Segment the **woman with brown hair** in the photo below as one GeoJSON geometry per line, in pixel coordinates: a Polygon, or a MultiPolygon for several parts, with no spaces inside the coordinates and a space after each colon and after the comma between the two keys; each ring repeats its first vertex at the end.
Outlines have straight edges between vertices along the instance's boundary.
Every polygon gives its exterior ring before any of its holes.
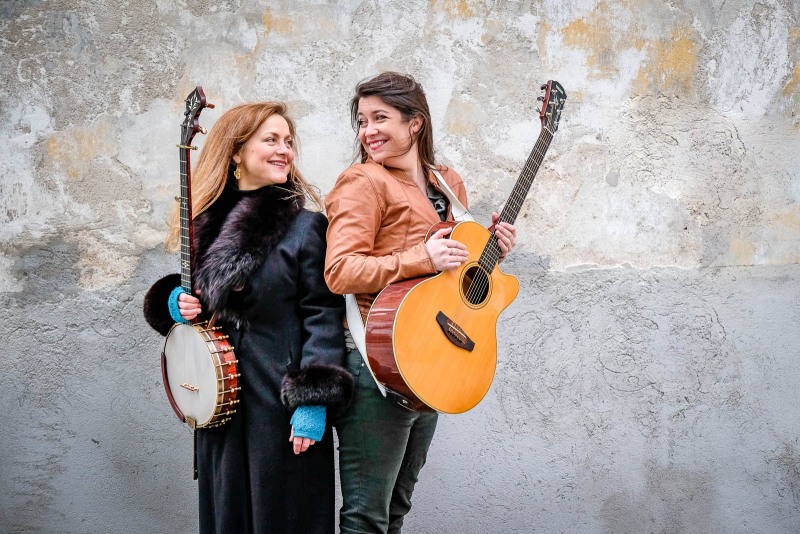
{"type": "MultiPolygon", "coordinates": [[[[144,312],[149,324],[165,335],[175,322],[189,322],[202,312],[215,313],[235,349],[241,388],[237,410],[229,422],[222,427],[196,430],[200,533],[331,533],[334,529],[334,460],[330,420],[349,403],[353,388],[352,376],[343,368],[342,300],[329,291],[323,279],[326,221],[324,214],[303,208],[307,197],[320,207],[319,198],[294,165],[296,132],[283,103],[264,102],[236,106],[221,116],[209,135],[192,176],[194,227],[194,284],[200,299],[182,292],[179,274],[170,275],[156,282],[145,297],[144,312]]],[[[173,251],[178,245],[178,214],[176,210],[167,244],[173,251]]]]}
{"type": "MultiPolygon", "coordinates": [[[[466,190],[460,176],[452,169],[435,163],[429,107],[422,86],[409,76],[388,71],[358,84],[351,102],[351,120],[357,132],[360,160],[343,172],[325,202],[329,220],[325,278],[333,293],[355,294],[358,308],[353,321],[348,309],[348,322],[355,333],[354,323],[364,319],[376,295],[389,284],[406,279],[433,274],[460,266],[468,257],[465,244],[446,238],[451,229],[438,230],[426,241],[426,234],[434,224],[450,219],[467,204],[466,190]]],[[[355,346],[349,343],[348,368],[355,376],[357,385],[353,407],[334,423],[339,437],[339,463],[343,500],[340,518],[341,533],[398,533],[411,506],[411,496],[435,431],[437,413],[411,411],[384,397],[355,346]]],[[[514,247],[517,232],[513,226],[499,221],[496,213],[492,216],[502,258],[514,247]]]]}

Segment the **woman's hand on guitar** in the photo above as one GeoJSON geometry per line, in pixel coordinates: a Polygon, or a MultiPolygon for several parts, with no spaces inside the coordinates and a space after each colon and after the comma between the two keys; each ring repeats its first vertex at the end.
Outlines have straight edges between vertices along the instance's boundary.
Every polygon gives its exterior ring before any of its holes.
{"type": "Polygon", "coordinates": [[[182,317],[187,320],[190,321],[199,315],[202,311],[199,299],[186,293],[181,293],[178,298],[178,306],[182,317]]]}
{"type": "Polygon", "coordinates": [[[316,443],[316,441],[309,438],[299,437],[294,437],[294,431],[293,426],[290,434],[289,441],[293,443],[293,451],[295,455],[299,454],[306,451],[312,445],[316,443]]]}
{"type": "Polygon", "coordinates": [[[493,211],[492,216],[492,223],[501,253],[499,260],[503,260],[506,256],[516,245],[516,228],[514,225],[504,222],[498,222],[499,218],[499,214],[493,211]]]}
{"type": "Polygon", "coordinates": [[[425,243],[425,248],[433,263],[437,271],[443,271],[457,268],[468,259],[467,247],[463,243],[445,238],[452,231],[451,227],[438,229],[425,243]]]}

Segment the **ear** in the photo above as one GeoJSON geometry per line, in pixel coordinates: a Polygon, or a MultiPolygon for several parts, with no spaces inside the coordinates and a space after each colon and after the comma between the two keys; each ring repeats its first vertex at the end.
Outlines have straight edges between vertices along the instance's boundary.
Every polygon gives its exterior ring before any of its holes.
{"type": "Polygon", "coordinates": [[[241,164],[241,156],[237,153],[238,154],[234,154],[232,158],[234,162],[234,163],[238,165],[241,164]]]}
{"type": "Polygon", "coordinates": [[[418,133],[422,127],[422,126],[424,122],[422,118],[423,117],[421,117],[417,115],[412,118],[410,122],[411,130],[414,134],[418,133]]]}

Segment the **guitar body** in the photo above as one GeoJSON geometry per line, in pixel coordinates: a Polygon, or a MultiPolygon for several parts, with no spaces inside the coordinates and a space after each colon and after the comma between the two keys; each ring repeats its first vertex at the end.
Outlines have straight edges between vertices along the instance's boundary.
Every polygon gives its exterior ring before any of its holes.
{"type": "Polygon", "coordinates": [[[401,405],[419,411],[435,411],[452,414],[465,412],[478,404],[490,388],[496,370],[496,326],[499,315],[516,297],[519,291],[519,283],[516,277],[502,273],[495,263],[490,274],[481,268],[480,255],[492,237],[491,233],[476,222],[461,222],[454,225],[450,238],[466,244],[469,255],[468,260],[457,269],[446,271],[430,277],[412,279],[390,285],[379,294],[371,307],[366,324],[366,347],[369,364],[374,376],[401,405]]]}

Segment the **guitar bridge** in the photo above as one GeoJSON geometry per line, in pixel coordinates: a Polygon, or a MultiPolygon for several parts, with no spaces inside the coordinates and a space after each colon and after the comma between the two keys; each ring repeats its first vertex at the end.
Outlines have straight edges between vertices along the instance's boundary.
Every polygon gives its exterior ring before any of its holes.
{"type": "Polygon", "coordinates": [[[474,348],[475,344],[463,330],[460,326],[450,319],[441,311],[437,313],[436,320],[448,340],[456,346],[471,352],[474,348]]]}

